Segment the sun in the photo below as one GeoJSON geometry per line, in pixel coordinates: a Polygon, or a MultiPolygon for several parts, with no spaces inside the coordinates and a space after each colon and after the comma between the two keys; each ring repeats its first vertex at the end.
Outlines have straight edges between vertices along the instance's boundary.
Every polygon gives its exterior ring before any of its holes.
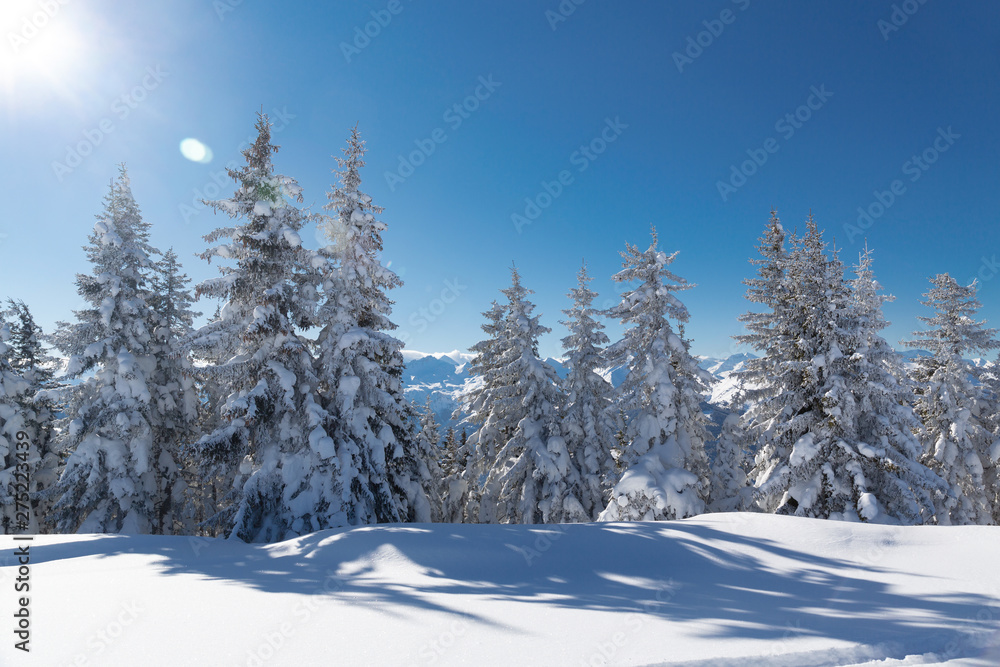
{"type": "Polygon", "coordinates": [[[73,27],[65,5],[66,0],[2,0],[0,9],[0,80],[6,93],[11,94],[22,89],[42,86],[57,89],[67,82],[81,61],[83,54],[83,41],[73,27]]]}

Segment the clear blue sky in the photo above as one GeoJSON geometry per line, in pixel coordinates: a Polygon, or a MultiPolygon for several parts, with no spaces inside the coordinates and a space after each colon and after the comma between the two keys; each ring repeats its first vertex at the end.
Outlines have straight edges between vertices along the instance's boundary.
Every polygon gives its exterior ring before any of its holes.
{"type": "Polygon", "coordinates": [[[583,2],[562,17],[559,2],[292,2],[181,0],[167,3],[51,2],[20,0],[0,5],[0,148],[4,213],[0,223],[0,295],[25,299],[47,331],[81,305],[73,284],[75,273],[89,271],[82,250],[117,162],[125,161],[157,247],[174,247],[193,279],[215,276],[215,269],[193,256],[206,248],[201,236],[225,221],[194,204],[196,189],[214,196],[213,179],[252,131],[257,110],[276,111],[277,169],[299,180],[316,211],[326,201],[334,160],[356,122],[370,147],[363,186],[386,211],[385,259],[403,275],[393,314],[410,348],[425,351],[464,349],[480,338],[481,313],[509,282],[509,265],[515,261],[553,333],[541,342],[543,355],[559,355],[560,320],[581,259],[586,259],[605,303],[626,241],[646,246],[650,224],[657,226],[664,251],[681,251],[672,268],[698,286],[685,293],[695,353],[720,356],[736,350],[728,337],[740,330],[735,317],[748,308],[740,281],[753,272],[747,261],[773,205],[788,228],[800,227],[810,209],[852,264],[865,236],[876,253],[875,273],[898,300],[887,308],[892,344],[916,327],[927,276],[948,271],[964,282],[981,273],[982,315],[1000,327],[1000,186],[1000,3],[939,1],[886,2],[583,2]],[[512,219],[563,173],[562,192],[519,234],[512,219]],[[897,179],[895,199],[867,229],[853,235],[843,225],[857,223],[859,206],[879,213],[875,191],[889,191],[897,179]],[[421,142],[435,148],[402,182],[386,180],[421,142]],[[214,151],[211,163],[188,161],[177,148],[184,138],[196,138],[214,151]],[[746,181],[730,181],[733,168],[754,156],[764,161],[746,181]],[[67,150],[82,144],[88,154],[67,171],[67,150]],[[929,149],[933,165],[909,162],[929,149]],[[720,195],[720,180],[740,187],[720,195]],[[576,152],[593,141],[600,154],[576,152]]]}

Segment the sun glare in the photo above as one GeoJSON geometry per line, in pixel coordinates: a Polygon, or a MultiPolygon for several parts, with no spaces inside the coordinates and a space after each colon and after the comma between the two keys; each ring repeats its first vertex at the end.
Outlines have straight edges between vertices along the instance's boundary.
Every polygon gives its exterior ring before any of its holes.
{"type": "Polygon", "coordinates": [[[29,0],[4,0],[0,6],[0,37],[4,41],[0,47],[0,77],[8,93],[25,88],[40,86],[58,89],[67,83],[84,56],[83,41],[71,24],[62,2],[55,0],[40,3],[29,0]]]}

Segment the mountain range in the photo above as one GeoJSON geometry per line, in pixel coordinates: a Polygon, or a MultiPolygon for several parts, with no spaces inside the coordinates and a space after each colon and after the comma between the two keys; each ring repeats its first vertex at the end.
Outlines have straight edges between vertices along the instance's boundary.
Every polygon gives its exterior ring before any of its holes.
{"type": "MultiPolygon", "coordinates": [[[[442,430],[458,426],[460,420],[452,417],[461,403],[461,396],[479,381],[468,374],[468,366],[474,355],[456,350],[445,353],[425,353],[406,350],[403,355],[406,362],[403,378],[405,395],[413,405],[422,409],[429,396],[431,408],[442,430]]],[[[699,366],[713,375],[717,380],[705,397],[703,408],[717,427],[732,409],[731,403],[739,386],[733,373],[741,369],[746,360],[757,357],[750,353],[737,353],[725,358],[699,357],[699,366]]],[[[624,379],[627,370],[623,365],[603,370],[602,376],[617,387],[624,379]]],[[[899,353],[906,364],[911,364],[919,357],[930,355],[926,350],[909,350],[899,353]]],[[[561,379],[569,372],[562,360],[550,357],[543,360],[554,368],[561,379]]],[[[980,368],[992,366],[995,362],[977,358],[968,361],[980,368]]]]}

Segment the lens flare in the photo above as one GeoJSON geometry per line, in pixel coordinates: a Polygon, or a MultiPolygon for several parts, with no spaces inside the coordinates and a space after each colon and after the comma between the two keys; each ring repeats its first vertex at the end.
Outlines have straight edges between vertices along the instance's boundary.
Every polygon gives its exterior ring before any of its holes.
{"type": "Polygon", "coordinates": [[[207,164],[211,162],[213,155],[211,149],[199,140],[192,138],[185,138],[180,143],[180,152],[188,160],[202,164],[207,164]]]}

